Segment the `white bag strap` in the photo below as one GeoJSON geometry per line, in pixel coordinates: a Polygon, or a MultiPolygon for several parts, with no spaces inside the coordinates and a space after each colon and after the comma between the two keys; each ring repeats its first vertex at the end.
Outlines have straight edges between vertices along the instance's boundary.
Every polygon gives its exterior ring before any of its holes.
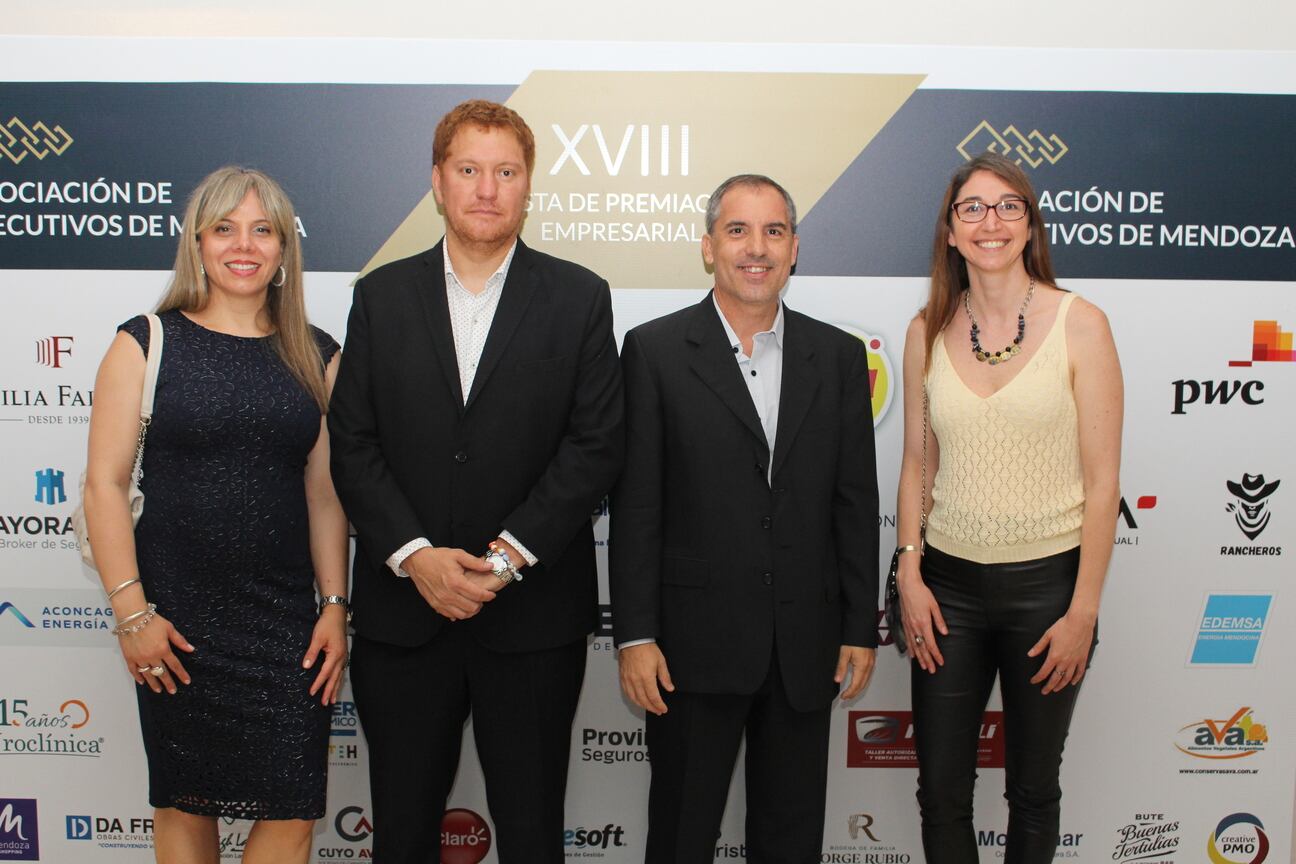
{"type": "Polygon", "coordinates": [[[142,419],[146,421],[151,420],[153,409],[158,373],[160,365],[164,338],[162,324],[158,315],[151,313],[147,315],[150,328],[150,337],[140,412],[142,419]]]}

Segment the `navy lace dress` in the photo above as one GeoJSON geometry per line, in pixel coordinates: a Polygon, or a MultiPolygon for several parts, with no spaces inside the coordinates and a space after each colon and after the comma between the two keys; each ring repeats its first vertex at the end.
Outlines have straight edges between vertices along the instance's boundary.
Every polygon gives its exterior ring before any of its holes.
{"type": "MultiPolygon", "coordinates": [[[[236,337],[208,330],[176,311],[162,314],[164,341],[153,419],[147,438],[142,485],[146,504],[135,534],[140,575],[148,598],[197,649],[191,654],[176,650],[193,681],[174,696],[136,687],[149,772],[151,804],[199,815],[254,819],[315,819],[324,815],[329,711],[307,692],[318,670],[301,667],[317,617],[303,472],[320,430],[321,411],[276,356],[269,339],[236,337]]],[[[120,326],[148,350],[148,320],[141,315],[120,326]]],[[[340,347],[328,334],[314,330],[326,363],[340,347]]]]}

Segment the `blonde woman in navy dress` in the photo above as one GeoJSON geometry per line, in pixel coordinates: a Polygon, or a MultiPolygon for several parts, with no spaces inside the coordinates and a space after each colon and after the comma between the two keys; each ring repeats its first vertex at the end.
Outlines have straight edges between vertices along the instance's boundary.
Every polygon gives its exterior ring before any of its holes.
{"type": "Polygon", "coordinates": [[[292,206],[279,186],[260,172],[232,167],[218,170],[199,183],[188,205],[173,278],[158,308],[164,336],[153,418],[146,440],[141,486],[147,505],[134,532],[126,498],[135,454],[149,327],[144,315],[123,323],[100,368],[91,423],[85,506],[96,561],[117,620],[120,649],[137,689],[148,768],[158,862],[219,862],[218,816],[255,820],[242,857],[245,862],[307,862],[313,822],[324,814],[329,705],[336,700],[346,660],[346,594],[347,522],[331,483],[325,410],[338,363],[338,344],[305,320],[301,259],[292,206]]]}
{"type": "Polygon", "coordinates": [[[1096,639],[1099,599],[1114,541],[1123,403],[1122,374],[1107,319],[1096,306],[1056,286],[1043,221],[1028,179],[1018,166],[998,155],[982,155],[959,169],[946,190],[935,233],[930,300],[909,327],[904,357],[905,437],[898,501],[899,586],[903,624],[913,651],[911,676],[924,851],[930,864],[974,864],[979,860],[972,819],[978,732],[991,688],[998,677],[1006,719],[1007,864],[1052,862],[1059,834],[1061,756],[1076,696],[1096,639]],[[919,512],[924,500],[924,445],[927,516],[926,551],[921,550],[919,512]],[[924,387],[931,405],[924,422],[924,387]]]}

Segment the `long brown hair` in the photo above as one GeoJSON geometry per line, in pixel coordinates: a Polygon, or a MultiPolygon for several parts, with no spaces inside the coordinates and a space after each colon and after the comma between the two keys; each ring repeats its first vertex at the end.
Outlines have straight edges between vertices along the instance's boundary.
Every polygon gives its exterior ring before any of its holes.
{"type": "Polygon", "coordinates": [[[258,170],[236,166],[227,166],[216,170],[203,179],[191,194],[186,209],[172,277],[156,309],[159,313],[172,310],[198,312],[206,307],[210,299],[206,279],[202,273],[198,239],[201,232],[214,225],[239,206],[249,191],[255,191],[282,245],[282,265],[285,275],[281,285],[269,284],[265,308],[273,331],[269,341],[288,370],[324,412],[328,401],[323,359],[307,319],[304,303],[301,249],[293,206],[282,188],[271,178],[258,170]]]}
{"type": "Polygon", "coordinates": [[[952,207],[963,187],[976,171],[986,171],[995,175],[1028,202],[1029,237],[1023,255],[1026,272],[1039,284],[1052,285],[1056,283],[1043,220],[1033,188],[1025,172],[1010,160],[998,154],[984,153],[974,158],[955,171],[945,192],[936,223],[932,249],[932,263],[929,299],[917,316],[925,321],[925,349],[924,370],[929,366],[934,345],[940,333],[954,318],[961,293],[970,286],[966,263],[958,249],[949,244],[953,214],[952,207]]]}

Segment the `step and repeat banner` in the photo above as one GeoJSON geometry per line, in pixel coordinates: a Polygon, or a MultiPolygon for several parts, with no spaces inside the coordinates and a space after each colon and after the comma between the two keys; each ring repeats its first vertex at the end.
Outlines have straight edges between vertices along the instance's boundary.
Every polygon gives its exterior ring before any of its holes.
{"type": "MultiPolygon", "coordinates": [[[[538,154],[524,237],[531,245],[598,270],[612,282],[617,333],[698,300],[711,285],[698,249],[709,190],[734,172],[764,172],[785,183],[801,209],[801,260],[785,297],[790,306],[855,333],[869,347],[885,550],[893,543],[902,411],[899,372],[903,333],[924,298],[935,213],[949,173],[978,152],[1001,152],[1025,168],[1038,189],[1061,282],[1106,310],[1122,356],[1127,390],[1121,509],[1093,668],[1085,680],[1064,760],[1061,859],[1122,864],[1259,864],[1291,858],[1296,700],[1288,668],[1296,650],[1290,605],[1296,537],[1296,472],[1291,430],[1296,411],[1296,171],[1289,140],[1296,123],[1296,60],[1267,57],[1261,76],[1242,55],[795,46],[575,46],[264,40],[250,42],[77,40],[68,68],[35,66],[31,39],[0,40],[0,181],[0,745],[0,861],[141,862],[153,860],[146,771],[132,692],[96,575],[81,566],[70,526],[98,363],[120,322],[152,307],[167,280],[186,196],[200,177],[227,162],[253,165],[280,179],[298,208],[312,318],[341,341],[356,274],[436,243],[442,228],[429,188],[431,134],[442,113],[468,97],[511,104],[535,129],[538,154]]],[[[823,863],[915,864],[921,860],[907,666],[884,635],[874,679],[857,701],[834,708],[823,863]]],[[[568,857],[617,863],[643,860],[649,769],[642,716],[621,698],[606,606],[573,732],[566,838],[568,857]]],[[[311,862],[368,859],[372,846],[365,739],[348,688],[333,713],[328,810],[315,831],[311,862]]],[[[494,863],[493,830],[470,737],[442,831],[444,864],[494,863]]],[[[1004,857],[1003,724],[996,694],[983,723],[975,828],[984,863],[1004,857]]],[[[716,860],[745,859],[741,763],[715,851],[716,860]]],[[[222,857],[238,859],[251,825],[221,823],[222,857]]],[[[603,507],[591,514],[602,548],[610,516],[603,507]]]]}

